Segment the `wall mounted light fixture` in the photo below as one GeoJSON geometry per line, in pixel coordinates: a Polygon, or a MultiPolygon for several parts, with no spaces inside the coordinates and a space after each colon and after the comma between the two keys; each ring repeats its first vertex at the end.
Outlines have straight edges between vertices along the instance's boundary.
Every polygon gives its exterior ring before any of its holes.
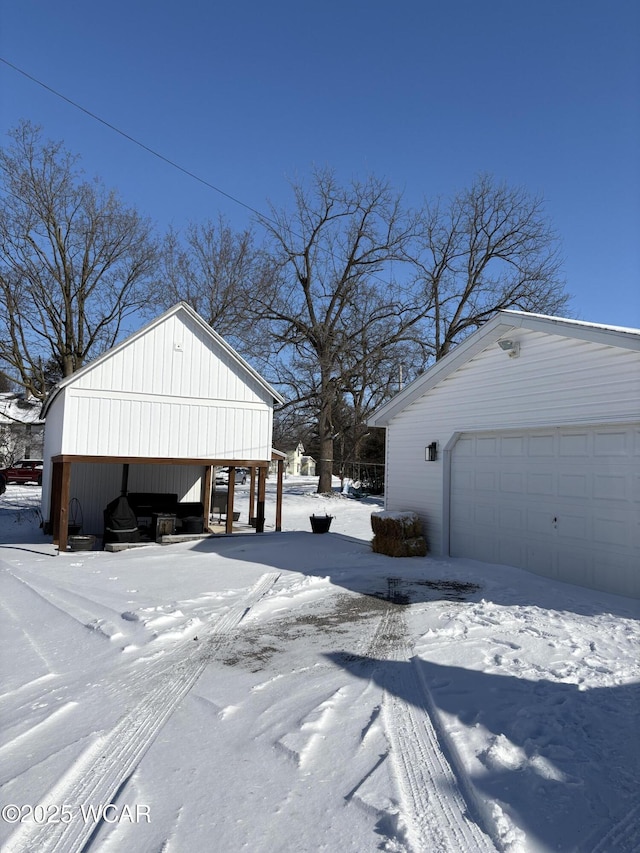
{"type": "Polygon", "coordinates": [[[425,449],[425,461],[433,462],[437,460],[437,442],[435,441],[428,445],[425,449]]]}
{"type": "Polygon", "coordinates": [[[508,353],[509,357],[514,358],[518,357],[520,352],[520,346],[519,342],[508,339],[506,340],[500,340],[497,342],[499,347],[504,351],[508,353]]]}

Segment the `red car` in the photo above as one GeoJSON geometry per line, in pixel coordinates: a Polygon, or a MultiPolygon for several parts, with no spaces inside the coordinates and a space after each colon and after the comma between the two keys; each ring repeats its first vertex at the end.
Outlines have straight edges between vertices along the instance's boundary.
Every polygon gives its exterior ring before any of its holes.
{"type": "Polygon", "coordinates": [[[4,475],[7,484],[14,483],[35,483],[42,485],[43,460],[20,460],[13,466],[3,469],[1,473],[4,475]]]}

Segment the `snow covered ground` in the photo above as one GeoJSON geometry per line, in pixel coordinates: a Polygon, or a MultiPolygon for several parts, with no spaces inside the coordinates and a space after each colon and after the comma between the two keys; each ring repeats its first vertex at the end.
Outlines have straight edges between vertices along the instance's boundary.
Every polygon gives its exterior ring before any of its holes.
{"type": "Polygon", "coordinates": [[[149,547],[120,553],[82,552],[58,556],[37,527],[38,487],[10,486],[0,501],[2,647],[0,844],[5,852],[80,851],[155,853],[294,853],[324,851],[451,851],[588,851],[629,853],[640,849],[639,602],[551,582],[516,569],[458,560],[388,558],[371,552],[370,516],[382,502],[315,495],[313,480],[286,480],[282,532],[149,547]],[[312,535],[308,515],[327,512],[335,517],[329,535],[312,535]]]}

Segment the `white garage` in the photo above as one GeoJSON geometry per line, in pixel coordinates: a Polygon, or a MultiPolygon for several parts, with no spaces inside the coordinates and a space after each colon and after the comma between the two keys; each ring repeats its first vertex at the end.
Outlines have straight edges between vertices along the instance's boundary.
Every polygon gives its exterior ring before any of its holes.
{"type": "Polygon", "coordinates": [[[387,428],[386,509],[417,511],[424,520],[431,553],[515,566],[552,578],[640,598],[640,332],[516,312],[501,312],[375,414],[369,424],[387,428]]]}

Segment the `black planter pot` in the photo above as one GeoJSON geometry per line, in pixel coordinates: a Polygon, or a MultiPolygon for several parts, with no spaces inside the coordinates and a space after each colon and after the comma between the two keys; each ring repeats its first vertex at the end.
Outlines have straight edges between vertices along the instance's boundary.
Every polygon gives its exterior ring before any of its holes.
{"type": "Polygon", "coordinates": [[[315,534],[321,534],[329,531],[333,517],[328,515],[322,516],[311,515],[310,519],[312,531],[315,534]]]}

